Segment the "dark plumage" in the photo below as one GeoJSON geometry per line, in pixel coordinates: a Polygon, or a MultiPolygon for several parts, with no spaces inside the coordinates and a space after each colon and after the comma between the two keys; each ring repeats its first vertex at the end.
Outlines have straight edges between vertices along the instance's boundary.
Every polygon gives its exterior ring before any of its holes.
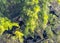
{"type": "Polygon", "coordinates": [[[51,10],[53,11],[50,11],[50,14],[52,14],[58,17],[58,15],[56,15],[55,11],[51,10]]]}
{"type": "Polygon", "coordinates": [[[54,9],[53,10],[52,6],[49,6],[50,12],[49,13],[57,16],[58,17],[60,16],[56,15],[56,13],[54,9]]]}
{"type": "Polygon", "coordinates": [[[19,21],[19,25],[21,26],[25,24],[24,23],[23,21],[19,21]]]}
{"type": "Polygon", "coordinates": [[[46,31],[44,29],[43,36],[46,40],[48,37],[46,31]]]}

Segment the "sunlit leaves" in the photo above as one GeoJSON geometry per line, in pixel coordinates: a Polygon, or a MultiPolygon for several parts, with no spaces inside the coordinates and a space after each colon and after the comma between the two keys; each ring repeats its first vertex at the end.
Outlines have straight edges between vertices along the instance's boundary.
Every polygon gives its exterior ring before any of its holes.
{"type": "Polygon", "coordinates": [[[57,0],[58,4],[60,4],[60,0],[57,0]]]}
{"type": "Polygon", "coordinates": [[[47,26],[48,20],[49,16],[48,18],[49,13],[47,12],[49,12],[48,7],[47,3],[48,4],[47,2],[49,1],[45,0],[46,1],[43,0],[44,3],[42,3],[43,5],[41,6],[43,6],[41,10],[43,22],[42,27],[44,30],[47,26]]]}
{"type": "Polygon", "coordinates": [[[43,17],[44,20],[43,21],[43,27],[45,28],[48,21],[48,15],[46,14],[43,15],[44,19],[43,17]]]}
{"type": "Polygon", "coordinates": [[[41,6],[37,5],[33,8],[36,14],[37,13],[40,11],[40,7],[41,6]]]}
{"type": "Polygon", "coordinates": [[[25,35],[21,32],[19,31],[18,31],[15,32],[16,36],[22,38],[20,37],[25,35]]]}
{"type": "Polygon", "coordinates": [[[47,33],[49,38],[55,37],[54,36],[54,35],[52,31],[50,26],[47,26],[49,27],[45,27],[47,28],[45,29],[47,33]]]}
{"type": "Polygon", "coordinates": [[[15,26],[19,27],[18,23],[13,23],[6,17],[2,18],[4,17],[0,17],[0,31],[1,29],[0,34],[2,34],[5,30],[12,29],[13,26],[15,26]]]}
{"type": "Polygon", "coordinates": [[[25,31],[25,35],[28,35],[30,33],[34,33],[34,31],[38,24],[38,20],[37,22],[38,18],[38,14],[40,11],[40,6],[38,5],[39,1],[40,0],[25,0],[27,4],[28,5],[24,7],[24,9],[23,9],[28,17],[28,19],[26,21],[26,26],[25,31]],[[30,5],[32,5],[28,8],[27,6],[30,5]],[[33,5],[34,5],[34,6],[33,7],[33,5]]]}
{"type": "Polygon", "coordinates": [[[0,34],[1,36],[4,31],[5,30],[3,26],[0,25],[0,34]]]}
{"type": "Polygon", "coordinates": [[[16,34],[15,38],[20,40],[21,43],[23,42],[23,37],[25,35],[21,32],[20,31],[16,31],[15,34],[16,34]]]}

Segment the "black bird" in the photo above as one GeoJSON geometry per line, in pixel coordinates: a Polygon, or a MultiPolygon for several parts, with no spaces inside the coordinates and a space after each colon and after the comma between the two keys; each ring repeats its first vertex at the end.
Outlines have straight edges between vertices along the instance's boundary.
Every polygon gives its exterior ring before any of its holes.
{"type": "Polygon", "coordinates": [[[24,22],[23,21],[19,21],[19,26],[25,25],[24,24],[24,22]]]}
{"type": "Polygon", "coordinates": [[[54,15],[58,17],[60,16],[56,15],[55,10],[51,7],[53,6],[49,6],[50,12],[49,13],[54,15]]]}
{"type": "Polygon", "coordinates": [[[53,11],[50,11],[50,14],[52,14],[58,17],[60,16],[56,15],[55,11],[51,10],[53,11]]]}
{"type": "Polygon", "coordinates": [[[43,36],[46,40],[48,37],[46,31],[44,29],[43,36]]]}

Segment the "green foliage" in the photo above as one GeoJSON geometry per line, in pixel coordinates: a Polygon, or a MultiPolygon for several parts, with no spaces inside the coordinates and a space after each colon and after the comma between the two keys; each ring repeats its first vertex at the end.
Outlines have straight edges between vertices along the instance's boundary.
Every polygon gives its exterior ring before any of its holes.
{"type": "MultiPolygon", "coordinates": [[[[12,22],[6,17],[0,17],[0,35],[2,35],[4,31],[9,29],[10,31],[14,25],[15,26],[19,27],[18,23],[12,22]]],[[[21,42],[23,42],[23,36],[24,36],[22,32],[18,31],[16,31],[14,32],[15,36],[12,38],[17,39],[21,42]]],[[[18,30],[19,30],[19,29],[18,28],[18,30]]]]}
{"type": "MultiPolygon", "coordinates": [[[[38,14],[40,10],[40,7],[38,3],[39,2],[39,0],[32,0],[30,1],[30,0],[27,1],[27,0],[25,0],[26,2],[25,3],[27,3],[28,5],[25,5],[24,9],[23,9],[26,14],[28,16],[28,19],[26,20],[26,28],[25,28],[25,32],[24,33],[25,33],[25,35],[31,34],[30,33],[34,33],[35,28],[37,27],[38,24],[38,21],[37,20],[38,20],[38,14]],[[30,7],[26,7],[30,5],[30,7]]],[[[26,19],[26,18],[25,19],[26,19]]]]}
{"type": "Polygon", "coordinates": [[[60,4],[60,0],[57,0],[58,4],[60,4]]]}
{"type": "Polygon", "coordinates": [[[0,17],[0,35],[2,35],[4,31],[10,29],[11,30],[13,26],[19,26],[18,23],[13,23],[6,17],[2,18],[4,17],[0,17]]]}
{"type": "Polygon", "coordinates": [[[51,32],[51,27],[48,26],[46,29],[46,31],[48,35],[49,38],[53,38],[54,35],[52,31],[51,32]]]}
{"type": "MultiPolygon", "coordinates": [[[[58,18],[54,15],[49,13],[50,11],[48,6],[50,5],[50,3],[52,0],[0,0],[0,35],[2,35],[4,31],[10,29],[11,30],[13,26],[16,26],[20,28],[14,32],[15,36],[13,37],[14,39],[19,39],[20,42],[23,42],[24,39],[23,39],[23,36],[26,36],[27,37],[28,35],[31,35],[31,36],[34,35],[35,32],[38,30],[40,30],[41,32],[40,32],[41,34],[40,34],[43,37],[43,32],[42,31],[44,31],[45,30],[49,39],[52,39],[54,37],[54,33],[51,31],[54,30],[56,28],[57,20],[58,18]],[[16,19],[16,17],[18,17],[19,16],[22,17],[22,19],[23,19],[24,23],[23,25],[25,24],[24,30],[21,29],[19,26],[19,24],[18,23],[16,23],[17,21],[16,22],[11,22],[14,21],[16,19]],[[8,19],[8,18],[10,18],[8,19]],[[43,30],[41,31],[41,30],[43,30]]],[[[45,42],[48,43],[48,41],[43,41],[43,43],[45,43],[45,42]]],[[[59,3],[59,0],[58,0],[58,3],[59,3]]],[[[55,38],[59,40],[58,38],[55,38]]],[[[59,35],[58,35],[59,38],[59,35]]],[[[53,43],[53,41],[52,42],[53,43]]],[[[58,32],[59,33],[59,32],[58,32]]],[[[59,42],[58,43],[59,43],[59,42]]]]}
{"type": "Polygon", "coordinates": [[[18,38],[20,42],[23,43],[24,39],[23,38],[24,34],[21,32],[20,31],[17,31],[15,32],[16,36],[15,37],[17,40],[18,38]]]}

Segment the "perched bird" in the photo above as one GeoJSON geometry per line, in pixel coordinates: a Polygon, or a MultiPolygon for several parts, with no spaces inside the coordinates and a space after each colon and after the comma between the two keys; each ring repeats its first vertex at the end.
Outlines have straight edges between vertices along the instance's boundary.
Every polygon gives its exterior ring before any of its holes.
{"type": "Polygon", "coordinates": [[[48,37],[46,31],[44,29],[43,36],[46,40],[48,37]]]}
{"type": "Polygon", "coordinates": [[[20,28],[23,24],[24,26],[24,22],[23,18],[21,18],[20,16],[16,18],[16,21],[18,21],[20,28]]]}
{"type": "Polygon", "coordinates": [[[49,13],[54,15],[58,17],[60,16],[56,15],[56,13],[54,9],[53,10],[52,6],[49,6],[50,12],[49,13]]]}
{"type": "Polygon", "coordinates": [[[24,22],[23,21],[19,21],[19,26],[25,25],[24,24],[24,22]]]}

